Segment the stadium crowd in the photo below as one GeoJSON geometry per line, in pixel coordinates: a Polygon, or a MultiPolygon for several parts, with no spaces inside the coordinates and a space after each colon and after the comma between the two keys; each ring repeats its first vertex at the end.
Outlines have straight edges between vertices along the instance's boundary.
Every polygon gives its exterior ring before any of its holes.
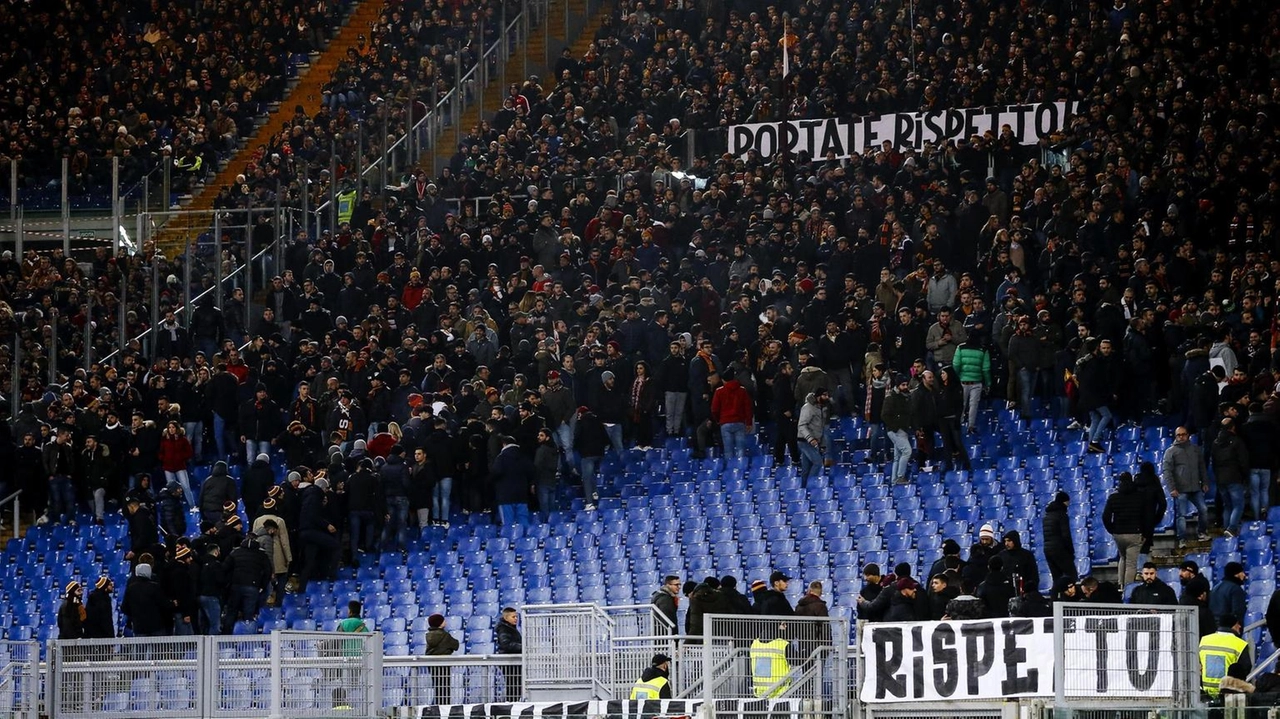
{"type": "MultiPolygon", "coordinates": [[[[533,78],[512,89],[498,114],[471,131],[439,178],[415,169],[384,204],[362,196],[336,230],[290,238],[281,272],[259,298],[229,293],[237,307],[198,305],[189,327],[165,313],[149,357],[136,345],[113,366],[78,367],[74,350],[85,321],[110,345],[119,282],[149,277],[137,260],[99,255],[85,270],[57,255],[0,259],[7,329],[22,333],[22,409],[0,447],[13,479],[49,522],[73,522],[81,500],[98,520],[118,505],[128,514],[133,557],[191,562],[172,598],[195,610],[211,590],[233,618],[251,613],[268,588],[275,595],[404,544],[411,528],[456,521],[456,513],[495,512],[503,522],[528,522],[579,494],[593,508],[602,458],[668,440],[688,441],[695,454],[743,455],[763,427],[777,463],[795,462],[808,478],[838,461],[831,418],[857,415],[868,429],[873,458],[900,484],[919,470],[964,470],[980,403],[996,397],[1026,417],[1066,417],[1099,455],[1116,426],[1160,416],[1183,424],[1161,466],[1119,485],[1117,504],[1175,500],[1178,539],[1207,534],[1213,523],[1229,534],[1271,507],[1277,415],[1275,218],[1280,209],[1270,37],[1280,13],[1268,6],[1116,1],[1112,7],[1049,2],[1022,8],[981,0],[957,9],[935,2],[840,6],[818,1],[792,7],[793,72],[783,79],[778,7],[630,4],[603,26],[585,58],[562,57],[550,88],[533,78]],[[1082,107],[1062,133],[1038,146],[1019,146],[1007,130],[924,148],[865,147],[848,159],[793,156],[776,163],[702,153],[686,168],[681,152],[731,123],[1038,101],[1077,100],[1082,107]],[[72,321],[59,324],[58,383],[45,386],[47,317],[53,310],[72,321]],[[187,508],[199,511],[198,539],[182,539],[187,508]],[[448,197],[491,197],[481,213],[448,197]],[[95,316],[84,315],[83,292],[100,293],[95,316]]],[[[415,64],[443,83],[465,43],[418,16],[375,37],[379,65],[358,56],[335,79],[329,104],[316,118],[299,117],[224,206],[267,204],[288,154],[328,167],[316,133],[353,130],[343,113],[402,91],[415,64]],[[409,67],[389,81],[377,68],[409,67]]],[[[1108,528],[1125,550],[1124,580],[1153,526],[1123,511],[1108,528]]],[[[904,576],[886,599],[889,617],[921,616],[904,576]]],[[[1054,573],[1057,594],[1098,591],[1065,569],[1054,573]]],[[[970,555],[968,567],[1008,574],[1012,555],[995,564],[970,555]]],[[[974,594],[984,582],[953,581],[942,562],[942,585],[974,594]]]]}

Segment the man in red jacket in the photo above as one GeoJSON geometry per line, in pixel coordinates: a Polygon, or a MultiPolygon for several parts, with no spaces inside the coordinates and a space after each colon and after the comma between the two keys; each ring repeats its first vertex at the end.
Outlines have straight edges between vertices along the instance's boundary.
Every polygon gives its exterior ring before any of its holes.
{"type": "Polygon", "coordinates": [[[732,368],[724,372],[725,383],[716,390],[713,396],[711,406],[712,418],[720,427],[725,457],[741,458],[745,456],[747,436],[753,432],[753,403],[750,395],[742,384],[735,379],[732,368]]]}

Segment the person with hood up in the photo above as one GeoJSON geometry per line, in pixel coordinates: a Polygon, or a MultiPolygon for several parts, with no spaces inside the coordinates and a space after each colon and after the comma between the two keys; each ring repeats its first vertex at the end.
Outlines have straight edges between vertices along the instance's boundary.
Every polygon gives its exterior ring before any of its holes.
{"type": "Polygon", "coordinates": [[[1228,615],[1237,617],[1244,616],[1247,609],[1247,595],[1243,587],[1246,577],[1245,569],[1241,563],[1233,561],[1227,563],[1224,569],[1222,580],[1210,592],[1210,608],[1218,622],[1222,622],[1223,618],[1228,615]]]}
{"type": "MultiPolygon", "coordinates": [[[[1201,575],[1198,563],[1192,560],[1184,560],[1179,568],[1179,580],[1181,587],[1178,603],[1182,606],[1193,606],[1197,608],[1199,621],[1199,635],[1202,637],[1213,632],[1216,628],[1216,622],[1209,605],[1210,585],[1208,579],[1201,575]]],[[[1273,615],[1273,607],[1276,601],[1276,595],[1273,595],[1266,614],[1268,630],[1273,637],[1280,636],[1280,615],[1273,615]]]]}
{"type": "Polygon", "coordinates": [[[829,448],[827,443],[826,432],[831,416],[830,395],[826,388],[821,387],[807,395],[799,416],[797,427],[798,443],[801,455],[801,474],[802,486],[806,485],[810,477],[823,471],[829,448]]]}
{"type": "Polygon", "coordinates": [[[1102,522],[1104,527],[1111,535],[1116,543],[1118,551],[1118,577],[1121,584],[1126,585],[1134,580],[1145,527],[1145,519],[1142,498],[1128,472],[1121,472],[1116,490],[1108,497],[1102,513],[1102,522]]]}
{"type": "Polygon", "coordinates": [[[270,456],[265,453],[259,453],[246,472],[242,482],[242,491],[245,510],[251,523],[261,514],[262,503],[267,497],[268,492],[275,483],[274,471],[270,463],[270,456]]]}
{"type": "Polygon", "coordinates": [[[1023,547],[1019,532],[1015,530],[1010,530],[1004,534],[1003,539],[1004,549],[1000,554],[1003,564],[1003,569],[1013,588],[1021,594],[1031,590],[1038,590],[1040,583],[1040,573],[1034,554],[1023,547]]]}
{"type": "Polygon", "coordinates": [[[493,464],[492,473],[495,491],[495,498],[501,524],[509,526],[515,524],[525,524],[529,521],[528,498],[530,493],[536,485],[536,474],[532,460],[522,451],[512,436],[504,435],[501,440],[502,446],[493,464]]]}
{"type": "Polygon", "coordinates": [[[1059,491],[1047,506],[1042,522],[1044,555],[1054,582],[1063,577],[1073,580],[1077,578],[1076,559],[1068,512],[1070,497],[1066,492],[1059,491]]]}
{"type": "MultiPolygon", "coordinates": [[[[685,633],[693,637],[701,637],[704,632],[704,616],[708,614],[729,614],[729,607],[720,591],[720,580],[711,575],[703,580],[689,597],[689,607],[686,613],[686,624],[685,633]]],[[[699,642],[701,639],[697,639],[690,642],[699,642]]]]}
{"type": "Polygon", "coordinates": [[[794,616],[794,610],[785,595],[791,577],[784,572],[775,570],[771,573],[768,586],[759,586],[755,583],[751,586],[754,598],[754,605],[758,614],[766,616],[794,616]]]}
{"type": "Polygon", "coordinates": [[[165,487],[158,502],[161,521],[160,528],[166,537],[180,537],[185,535],[187,530],[187,506],[184,500],[184,488],[176,481],[170,481],[165,487]]]}
{"type": "Polygon", "coordinates": [[[1235,419],[1225,416],[1221,421],[1221,428],[1213,442],[1212,449],[1213,465],[1220,496],[1224,501],[1224,511],[1225,537],[1232,538],[1239,534],[1244,511],[1246,487],[1250,479],[1250,463],[1247,446],[1238,434],[1235,419]]]}
{"type": "Polygon", "coordinates": [[[909,375],[901,374],[895,377],[893,388],[886,393],[882,410],[882,419],[886,433],[893,447],[893,458],[891,475],[893,484],[904,484],[908,483],[907,472],[912,452],[910,434],[914,429],[909,375]]]}
{"type": "Polygon", "coordinates": [[[723,376],[725,382],[713,392],[711,406],[712,419],[719,425],[722,441],[725,458],[743,458],[746,453],[748,439],[753,429],[753,406],[750,394],[737,378],[733,368],[728,368],[723,376]]]}
{"type": "Polygon", "coordinates": [[[238,498],[238,494],[235,481],[228,474],[226,461],[218,461],[214,465],[209,476],[205,480],[200,489],[198,505],[201,513],[202,520],[218,522],[222,521],[224,505],[228,502],[235,502],[238,498]]]}
{"type": "Polygon", "coordinates": [[[1133,588],[1130,594],[1129,603],[1132,604],[1170,606],[1176,606],[1178,602],[1177,596],[1169,585],[1159,578],[1155,563],[1147,562],[1143,565],[1140,575],[1140,583],[1133,588]]]}
{"type": "Polygon", "coordinates": [[[1202,449],[1190,441],[1190,431],[1182,425],[1175,429],[1175,440],[1165,451],[1162,462],[1163,478],[1170,495],[1175,501],[1175,531],[1180,549],[1186,547],[1188,533],[1186,520],[1194,508],[1197,514],[1198,541],[1208,541],[1209,513],[1203,496],[1208,489],[1208,478],[1202,449]]]}
{"type": "Polygon", "coordinates": [[[1149,553],[1154,539],[1155,532],[1166,512],[1168,503],[1164,488],[1151,462],[1142,462],[1139,467],[1139,472],[1134,478],[1134,485],[1141,499],[1142,527],[1143,543],[1141,553],[1149,553]]]}
{"type": "Polygon", "coordinates": [[[84,638],[116,638],[116,624],[113,604],[111,596],[114,591],[114,584],[109,577],[103,576],[96,581],[94,590],[90,592],[86,605],[86,617],[84,627],[84,638]]]}
{"type": "Polygon", "coordinates": [[[1017,594],[1005,571],[1004,562],[1000,555],[992,555],[987,562],[987,572],[984,581],[978,586],[976,595],[983,603],[985,607],[985,618],[1003,618],[1009,616],[1009,606],[1011,601],[1017,594]]]}
{"type": "Polygon", "coordinates": [[[1064,603],[1071,603],[1079,601],[1078,591],[1078,587],[1072,579],[1066,577],[1062,577],[1054,581],[1053,587],[1051,592],[1050,599],[1053,604],[1064,603]]]}
{"type": "Polygon", "coordinates": [[[669,680],[669,674],[671,659],[667,655],[659,653],[652,658],[650,666],[645,669],[639,679],[633,687],[629,697],[633,701],[668,699],[672,698],[671,686],[669,680]]]}

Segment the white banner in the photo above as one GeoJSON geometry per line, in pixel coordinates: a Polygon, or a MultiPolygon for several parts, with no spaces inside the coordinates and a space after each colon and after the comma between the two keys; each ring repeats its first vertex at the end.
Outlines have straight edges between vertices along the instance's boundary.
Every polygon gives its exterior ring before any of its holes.
{"type": "Polygon", "coordinates": [[[729,126],[728,151],[732,156],[744,158],[753,149],[766,161],[779,149],[779,132],[785,133],[787,153],[807,151],[815,158],[825,158],[829,152],[842,159],[871,148],[879,149],[886,140],[897,150],[923,150],[926,143],[937,144],[992,132],[998,136],[1005,125],[1021,145],[1035,144],[1066,127],[1077,106],[1075,102],[1060,101],[1033,104],[938,110],[922,112],[870,115],[848,119],[832,118],[729,126]]]}
{"type": "MultiPolygon", "coordinates": [[[[1005,619],[864,625],[860,638],[864,667],[860,698],[865,703],[1046,697],[1054,695],[1054,650],[1053,619],[1005,619]]],[[[1068,619],[1064,631],[1064,653],[1070,658],[1065,676],[1066,696],[1078,698],[1095,696],[1170,697],[1173,691],[1173,618],[1168,615],[1081,616],[1068,619]]]]}

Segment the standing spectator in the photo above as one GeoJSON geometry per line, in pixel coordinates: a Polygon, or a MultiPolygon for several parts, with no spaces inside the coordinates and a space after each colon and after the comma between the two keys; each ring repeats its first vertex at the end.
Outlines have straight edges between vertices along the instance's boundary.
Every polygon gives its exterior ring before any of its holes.
{"type": "Polygon", "coordinates": [[[340,536],[337,528],[329,519],[325,508],[328,502],[329,480],[323,477],[300,489],[300,529],[299,536],[303,551],[303,565],[299,580],[299,591],[304,591],[307,584],[312,578],[329,576],[333,559],[340,547],[340,536]]]}
{"type": "Polygon", "coordinates": [[[1246,571],[1241,563],[1232,561],[1227,563],[1224,568],[1222,580],[1210,591],[1210,609],[1220,624],[1225,616],[1243,617],[1247,609],[1247,595],[1243,587],[1246,577],[1246,571]]]}
{"type": "Polygon", "coordinates": [[[728,613],[739,615],[749,615],[755,613],[747,596],[737,589],[737,579],[729,574],[720,579],[720,591],[724,597],[728,613]]]}
{"type": "Polygon", "coordinates": [[[90,592],[86,605],[86,614],[83,637],[88,639],[101,638],[116,638],[116,623],[111,595],[114,591],[114,584],[110,578],[103,576],[96,581],[94,590],[90,592]]]}
{"type": "MultiPolygon", "coordinates": [[[[445,629],[445,617],[438,613],[428,616],[428,630],[426,636],[426,656],[446,656],[454,654],[460,647],[459,641],[445,629]]],[[[432,664],[429,669],[432,678],[434,693],[433,702],[438,705],[451,704],[451,669],[447,666],[432,664]]]]}
{"type": "Polygon", "coordinates": [[[1044,555],[1054,582],[1064,578],[1074,581],[1077,577],[1075,551],[1068,509],[1071,496],[1060,490],[1046,508],[1042,523],[1044,555]]]}
{"type": "Polygon", "coordinates": [[[1091,453],[1101,453],[1105,451],[1101,444],[1103,433],[1112,423],[1113,414],[1111,409],[1116,397],[1119,381],[1122,374],[1112,350],[1112,342],[1106,338],[1096,342],[1096,350],[1088,351],[1092,343],[1086,342],[1086,354],[1077,361],[1075,375],[1079,383],[1079,396],[1078,407],[1080,412],[1087,412],[1089,416],[1088,448],[1091,453]]]}
{"type": "Polygon", "coordinates": [[[128,584],[121,602],[121,612],[126,618],[126,626],[132,629],[134,636],[141,637],[151,637],[168,635],[172,629],[172,604],[159,583],[153,579],[151,564],[139,563],[134,568],[134,578],[128,584]]]}
{"type": "Polygon", "coordinates": [[[953,366],[959,377],[964,393],[964,413],[965,425],[969,433],[976,433],[978,414],[983,396],[991,386],[992,379],[990,355],[983,345],[980,336],[972,336],[958,347],[953,358],[953,366]]]}
{"type": "Polygon", "coordinates": [[[1176,606],[1178,602],[1177,598],[1172,588],[1158,577],[1156,565],[1150,561],[1143,564],[1140,576],[1140,583],[1131,591],[1129,603],[1133,604],[1169,606],[1176,606]]]}
{"type": "Polygon", "coordinates": [[[538,431],[537,444],[534,459],[536,475],[536,493],[539,509],[547,515],[547,521],[550,521],[550,514],[558,509],[557,500],[559,481],[559,469],[560,457],[549,429],[544,427],[538,431]]]}
{"type": "Polygon", "coordinates": [[[350,544],[350,557],[354,567],[364,563],[367,553],[377,552],[379,547],[377,529],[379,523],[388,513],[383,497],[383,488],[379,478],[373,474],[373,461],[365,457],[357,464],[356,471],[349,475],[345,484],[350,544]]]}
{"type": "Polygon", "coordinates": [[[1237,434],[1235,421],[1229,417],[1221,419],[1221,429],[1213,441],[1212,452],[1214,471],[1220,493],[1224,500],[1224,514],[1225,536],[1229,538],[1238,535],[1244,511],[1246,486],[1250,473],[1250,463],[1246,444],[1237,434]]]}
{"type": "Polygon", "coordinates": [[[221,633],[222,611],[222,598],[226,589],[226,571],[221,559],[221,552],[217,544],[208,544],[200,568],[197,592],[201,609],[200,620],[200,632],[207,635],[216,635],[221,633]]]}
{"type": "Polygon", "coordinates": [[[1146,514],[1142,497],[1128,472],[1122,472],[1119,476],[1117,488],[1107,499],[1102,516],[1103,526],[1112,536],[1117,546],[1119,555],[1118,570],[1119,583],[1123,586],[1134,580],[1146,522],[1146,514]]]}
{"type": "Polygon", "coordinates": [[[166,566],[163,576],[165,590],[173,605],[173,616],[174,636],[189,636],[195,634],[199,618],[199,604],[196,593],[199,568],[194,565],[194,553],[188,544],[180,544],[174,552],[172,561],[166,566]]]}
{"type": "Polygon", "coordinates": [[[391,550],[393,540],[395,551],[405,552],[408,546],[409,484],[409,471],[404,461],[402,445],[395,445],[379,472],[379,482],[384,508],[384,516],[385,524],[381,540],[381,547],[383,551],[391,550]]]}
{"type": "Polygon", "coordinates": [[[1152,545],[1156,529],[1163,520],[1168,507],[1168,503],[1164,488],[1152,462],[1142,462],[1139,467],[1139,473],[1134,479],[1135,487],[1140,497],[1142,522],[1141,527],[1143,542],[1141,553],[1148,553],[1152,545]]]}
{"type": "Polygon", "coordinates": [[[926,347],[930,351],[933,362],[933,367],[940,367],[952,364],[958,347],[968,341],[968,332],[960,321],[954,319],[951,311],[948,307],[944,307],[937,312],[937,322],[930,327],[926,335],[926,347]]]}
{"type": "Polygon", "coordinates": [[[167,483],[176,481],[183,489],[184,497],[188,504],[194,504],[194,499],[187,471],[188,463],[193,456],[193,448],[184,431],[176,420],[171,420],[167,424],[160,441],[159,458],[167,483]]]}
{"type": "Polygon", "coordinates": [[[1245,443],[1249,459],[1249,498],[1254,520],[1265,521],[1271,504],[1270,497],[1270,487],[1275,458],[1273,446],[1277,438],[1277,424],[1265,413],[1263,404],[1255,402],[1249,405],[1247,418],[1239,431],[1245,443]]]}
{"type": "Polygon", "coordinates": [[[1019,532],[1015,530],[1009,530],[1003,536],[1004,549],[1000,554],[1003,565],[1003,570],[1016,592],[1020,595],[1026,592],[1038,591],[1040,580],[1040,572],[1034,555],[1022,545],[1019,532]]]}
{"type": "MultiPolygon", "coordinates": [[[[576,404],[572,389],[565,385],[559,370],[549,370],[546,374],[546,386],[542,393],[542,403],[547,415],[547,423],[560,454],[560,459],[566,475],[576,474],[578,470],[574,454],[574,440],[573,423],[576,404]]],[[[448,517],[441,518],[447,522],[448,517]]]]}
{"type": "Polygon", "coordinates": [[[862,571],[863,579],[863,585],[856,599],[858,617],[870,622],[881,621],[883,617],[883,612],[877,612],[872,609],[878,597],[886,590],[882,583],[881,571],[879,565],[875,563],[869,563],[864,566],[862,571]]]}
{"type": "Polygon", "coordinates": [[[805,398],[797,426],[797,434],[801,457],[801,474],[802,486],[807,485],[808,479],[816,473],[821,474],[827,460],[829,447],[827,443],[826,432],[830,419],[831,413],[828,390],[824,387],[820,387],[805,398]]]}
{"type": "Polygon", "coordinates": [[[754,415],[751,397],[744,386],[739,382],[733,369],[725,369],[724,384],[717,388],[712,396],[711,411],[713,420],[719,425],[725,458],[741,458],[745,457],[748,436],[752,433],[754,415]]]}
{"type": "Polygon", "coordinates": [[[663,409],[665,417],[665,429],[667,437],[679,437],[683,435],[686,410],[689,396],[690,378],[690,361],[685,357],[683,343],[673,340],[669,345],[669,355],[663,358],[657,370],[657,379],[663,395],[663,409]]]}
{"type": "MultiPolygon", "coordinates": [[[[987,574],[985,578],[977,588],[977,596],[983,603],[986,608],[985,618],[1001,618],[1009,616],[1010,602],[1017,594],[1005,571],[1004,559],[999,555],[993,555],[988,559],[986,567],[987,574]]],[[[971,565],[973,560],[971,556],[971,565]]]]}
{"type": "Polygon", "coordinates": [[[252,525],[262,512],[262,504],[275,483],[275,472],[271,465],[269,455],[260,452],[246,471],[242,483],[242,492],[244,508],[252,525]]]}
{"type": "Polygon", "coordinates": [[[655,395],[655,380],[650,374],[649,364],[643,360],[635,363],[633,375],[627,398],[627,416],[632,443],[642,450],[648,450],[653,440],[653,412],[656,406],[655,395]]]}
{"type": "Polygon", "coordinates": [[[512,436],[503,436],[501,440],[501,449],[493,464],[492,475],[495,486],[495,500],[497,504],[500,521],[503,525],[525,524],[529,522],[528,501],[529,494],[536,484],[536,477],[532,460],[522,452],[512,436]]]}
{"type": "MultiPolygon", "coordinates": [[[[785,464],[787,453],[790,449],[792,461],[798,464],[804,460],[798,445],[798,416],[795,408],[791,401],[794,389],[793,385],[794,367],[788,360],[781,360],[773,377],[769,397],[769,406],[775,425],[775,435],[773,448],[774,464],[781,467],[785,464]]],[[[879,408],[877,404],[877,420],[879,408]]]]}
{"type": "Polygon", "coordinates": [[[655,590],[651,598],[651,603],[669,620],[672,633],[676,633],[678,626],[677,611],[680,595],[681,581],[677,575],[668,575],[664,577],[662,586],[655,590]]]}
{"type": "Polygon", "coordinates": [[[256,536],[261,536],[264,529],[272,539],[269,555],[272,568],[272,590],[267,602],[268,606],[278,606],[282,605],[290,565],[293,561],[292,546],[287,524],[283,518],[276,514],[277,505],[276,498],[268,497],[263,503],[263,513],[253,522],[252,529],[256,536]]]}
{"type": "Polygon", "coordinates": [[[599,374],[601,386],[596,392],[594,405],[596,412],[603,424],[607,435],[616,455],[620,459],[624,456],[623,435],[623,425],[626,415],[627,397],[619,385],[614,371],[605,370],[599,374]]]}
{"type": "Polygon", "coordinates": [[[130,496],[126,501],[124,512],[128,529],[130,550],[126,554],[126,559],[132,560],[150,549],[158,543],[158,532],[152,507],[143,507],[138,497],[130,496]]]}
{"type": "Polygon", "coordinates": [[[238,498],[235,480],[228,475],[228,468],[226,462],[220,460],[214,464],[210,474],[201,485],[198,504],[203,521],[220,522],[223,517],[223,507],[228,502],[234,503],[238,498]]]}
{"type": "Polygon", "coordinates": [[[57,429],[54,440],[45,444],[42,451],[44,471],[48,481],[48,492],[49,502],[46,514],[48,520],[54,523],[68,523],[75,527],[76,499],[76,488],[73,481],[76,471],[76,456],[71,443],[71,430],[63,425],[57,429]]]}
{"type": "MultiPolygon", "coordinates": [[[[517,626],[518,620],[518,613],[513,607],[503,607],[499,620],[495,628],[495,642],[498,654],[519,655],[523,653],[522,636],[517,626]]],[[[504,665],[503,670],[505,682],[505,701],[510,702],[519,701],[522,694],[522,681],[521,666],[516,665],[504,665]]]]}
{"type": "Polygon", "coordinates": [[[239,422],[240,440],[245,449],[246,462],[253,461],[247,458],[256,458],[259,453],[271,453],[271,442],[281,431],[282,418],[281,411],[274,400],[270,398],[267,385],[259,382],[255,391],[255,396],[242,404],[239,413],[239,422]]]}
{"type": "Polygon", "coordinates": [[[368,633],[369,629],[362,617],[362,603],[357,600],[349,600],[347,608],[347,616],[337,623],[336,632],[351,633],[368,633]]]}
{"type": "Polygon", "coordinates": [[[785,595],[791,577],[784,572],[775,570],[771,574],[769,580],[769,586],[755,593],[755,606],[759,614],[767,616],[791,616],[795,613],[789,601],[785,595]]]}
{"type": "Polygon", "coordinates": [[[72,581],[66,586],[62,605],[58,609],[57,616],[58,638],[62,640],[76,640],[84,638],[87,615],[87,611],[82,601],[83,588],[80,582],[72,581]]]}
{"type": "Polygon", "coordinates": [[[94,435],[88,435],[85,439],[84,447],[80,453],[80,472],[83,483],[91,493],[95,523],[103,524],[108,490],[114,470],[114,463],[107,445],[99,443],[94,435]]]}
{"type": "Polygon", "coordinates": [[[822,581],[811,581],[806,592],[797,603],[794,612],[796,616],[824,618],[829,617],[829,611],[826,601],[822,598],[823,586],[822,581]]]}
{"type": "MultiPolygon", "coordinates": [[[[1197,608],[1199,621],[1199,636],[1204,636],[1213,632],[1216,627],[1216,622],[1209,605],[1210,583],[1200,572],[1199,566],[1195,561],[1186,560],[1180,565],[1179,574],[1179,581],[1181,585],[1181,592],[1179,598],[1179,604],[1183,606],[1193,606],[1197,608]]],[[[1271,609],[1269,605],[1267,617],[1269,630],[1274,625],[1271,621],[1271,609]]]]}
{"type": "Polygon", "coordinates": [[[930,473],[933,469],[933,462],[935,451],[934,438],[938,431],[939,409],[939,388],[934,371],[925,370],[920,373],[918,386],[911,392],[911,416],[916,427],[917,449],[922,471],[930,473]]]}
{"type": "Polygon", "coordinates": [[[231,454],[231,447],[226,440],[228,432],[235,430],[238,416],[237,394],[240,383],[236,375],[231,372],[225,362],[219,364],[208,386],[207,395],[212,413],[213,436],[218,460],[228,460],[231,454]]]}
{"type": "Polygon", "coordinates": [[[911,398],[909,391],[910,383],[908,375],[902,374],[896,377],[893,389],[886,394],[882,411],[882,418],[886,433],[893,447],[893,460],[891,468],[892,483],[897,484],[904,484],[908,483],[907,473],[912,451],[909,434],[914,428],[911,398]]]}
{"type": "Polygon", "coordinates": [[[1198,541],[1208,541],[1209,514],[1204,499],[1204,494],[1209,488],[1204,458],[1201,449],[1190,441],[1190,433],[1186,427],[1180,426],[1175,431],[1175,441],[1165,451],[1162,463],[1163,478],[1170,495],[1175,501],[1175,529],[1179,548],[1186,547],[1187,529],[1186,521],[1193,508],[1197,512],[1198,541]]]}
{"type": "Polygon", "coordinates": [[[598,500],[595,481],[604,454],[609,444],[609,438],[603,423],[587,406],[578,407],[574,444],[581,459],[581,476],[584,498],[587,511],[594,509],[598,500]]]}
{"type": "Polygon", "coordinates": [[[187,512],[188,506],[184,501],[183,488],[174,480],[166,485],[159,498],[158,502],[161,521],[160,528],[167,540],[185,536],[187,528],[187,512]]]}
{"type": "Polygon", "coordinates": [[[223,633],[231,633],[237,621],[251,622],[256,620],[261,594],[269,586],[272,576],[271,561],[254,538],[248,537],[226,559],[226,572],[229,585],[228,604],[224,609],[223,626],[223,633]]]}
{"type": "Polygon", "coordinates": [[[940,383],[937,398],[938,431],[942,440],[944,453],[943,462],[946,468],[951,471],[970,470],[971,466],[962,430],[963,391],[956,372],[952,366],[944,366],[939,369],[940,383]]]}

